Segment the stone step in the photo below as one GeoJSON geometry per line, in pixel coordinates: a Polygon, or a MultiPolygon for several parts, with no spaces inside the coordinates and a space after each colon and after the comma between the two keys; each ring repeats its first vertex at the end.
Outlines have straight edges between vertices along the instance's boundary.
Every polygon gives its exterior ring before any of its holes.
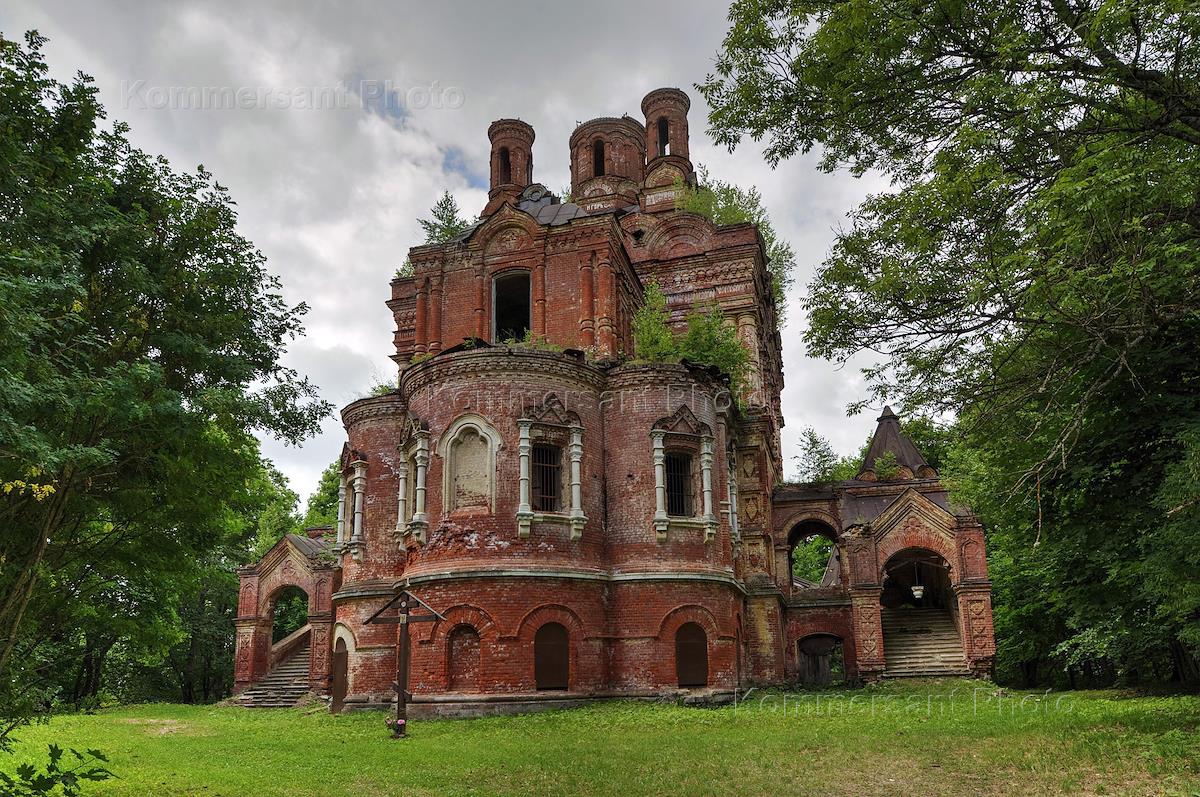
{"type": "Polygon", "coordinates": [[[937,609],[908,609],[886,610],[880,611],[884,635],[885,677],[956,676],[969,674],[955,621],[948,611],[937,609]]]}
{"type": "Polygon", "coordinates": [[[310,691],[308,679],[311,652],[309,647],[304,647],[278,665],[257,682],[241,692],[238,697],[239,704],[248,708],[286,708],[293,707],[310,691]]]}

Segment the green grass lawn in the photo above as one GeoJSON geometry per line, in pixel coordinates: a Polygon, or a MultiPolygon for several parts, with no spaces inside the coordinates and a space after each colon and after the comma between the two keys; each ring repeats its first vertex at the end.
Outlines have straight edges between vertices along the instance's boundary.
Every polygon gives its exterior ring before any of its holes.
{"type": "Polygon", "coordinates": [[[22,730],[14,755],[0,766],[10,770],[16,760],[43,758],[47,743],[105,750],[119,779],[91,785],[84,794],[143,795],[425,795],[429,794],[882,795],[886,796],[1009,794],[1200,795],[1200,696],[1136,697],[1112,691],[1046,695],[1011,692],[998,700],[994,689],[974,682],[939,681],[820,693],[756,693],[741,706],[709,709],[625,702],[515,717],[414,722],[408,740],[390,740],[379,712],[332,716],[323,712],[160,705],[126,707],[84,716],[65,716],[22,730]]]}

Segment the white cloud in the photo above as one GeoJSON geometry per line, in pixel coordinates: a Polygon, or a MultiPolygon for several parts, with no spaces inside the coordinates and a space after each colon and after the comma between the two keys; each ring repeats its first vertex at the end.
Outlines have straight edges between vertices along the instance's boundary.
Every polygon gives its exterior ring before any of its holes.
{"type": "MultiPolygon", "coordinates": [[[[306,5],[231,2],[125,4],[20,0],[0,11],[0,29],[11,37],[33,27],[50,37],[47,58],[60,79],[79,69],[94,76],[111,117],[128,121],[137,146],[166,156],[182,170],[203,162],[230,189],[239,206],[241,230],[260,247],[283,279],[288,300],[308,302],[307,337],[292,346],[287,361],[320,385],[326,398],[342,405],[393,373],[387,283],[409,247],[421,239],[416,223],[444,188],[452,191],[466,210],[476,212],[487,199],[477,182],[486,172],[490,120],[518,116],[536,127],[535,178],[557,191],[569,182],[567,140],[576,122],[602,115],[638,114],[641,97],[653,87],[678,85],[692,95],[691,157],[725,179],[760,186],[778,231],[797,248],[802,287],[822,260],[844,215],[875,183],[819,173],[812,157],[798,157],[772,171],[751,141],[732,154],[712,145],[704,135],[706,108],[692,84],[704,78],[726,30],[727,5],[720,2],[511,3],[475,5],[367,3],[306,5]],[[362,85],[361,81],[388,81],[403,99],[421,99],[408,89],[435,86],[461,92],[461,108],[408,107],[389,113],[365,110],[352,94],[346,108],[326,110],[268,107],[238,110],[144,107],[129,87],[244,87],[276,98],[362,85]]],[[[784,456],[790,460],[799,429],[812,424],[844,452],[854,451],[874,426],[871,413],[847,420],[844,407],[864,394],[858,371],[804,358],[798,293],[789,302],[791,322],[783,332],[786,370],[784,456]]],[[[319,471],[340,451],[342,432],[332,418],[322,434],[299,449],[266,440],[264,448],[303,496],[314,489],[319,471]]]]}

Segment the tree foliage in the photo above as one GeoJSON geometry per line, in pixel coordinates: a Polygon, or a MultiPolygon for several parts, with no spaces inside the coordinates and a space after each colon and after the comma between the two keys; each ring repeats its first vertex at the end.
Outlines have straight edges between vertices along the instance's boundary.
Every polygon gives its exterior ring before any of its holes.
{"type": "Polygon", "coordinates": [[[287,341],[299,333],[305,305],[288,306],[262,255],[237,232],[233,200],[205,169],[185,174],[129,145],[123,123],[102,128],[103,110],[86,75],[66,84],[50,79],[37,34],[29,34],[24,44],[0,38],[0,309],[5,333],[0,339],[0,523],[0,707],[12,723],[46,700],[36,689],[46,636],[32,630],[81,617],[80,634],[131,618],[130,609],[147,610],[147,628],[153,633],[155,613],[170,613],[177,588],[149,582],[186,577],[196,562],[221,544],[232,516],[253,500],[246,479],[262,468],[255,434],[271,434],[293,443],[313,432],[329,409],[308,382],[280,362],[287,341]],[[78,614],[79,602],[93,600],[94,619],[78,614]],[[60,603],[68,609],[61,617],[45,613],[60,603]],[[23,482],[43,490],[6,486],[23,482]]]}
{"type": "Polygon", "coordinates": [[[650,283],[644,290],[642,306],[636,311],[632,325],[636,358],[654,362],[675,362],[682,360],[715,367],[729,378],[731,394],[739,401],[746,395],[751,364],[749,353],[733,325],[729,323],[719,305],[714,304],[706,310],[696,309],[687,315],[685,327],[681,333],[673,329],[664,294],[656,283],[650,283]]]}
{"type": "Polygon", "coordinates": [[[790,244],[777,235],[758,189],[752,186],[748,189],[711,177],[706,167],[700,164],[697,168],[699,180],[695,186],[680,182],[677,186],[676,208],[704,216],[717,225],[752,223],[756,225],[763,240],[768,272],[771,276],[776,315],[781,323],[786,318],[787,294],[794,284],[795,254],[790,244]]]}
{"type": "Polygon", "coordinates": [[[807,291],[809,351],[841,362],[865,350],[881,361],[866,373],[874,391],[932,415],[956,417],[959,440],[945,450],[957,494],[971,502],[990,528],[1001,669],[1035,681],[1050,671],[1078,678],[1197,677],[1199,602],[1191,585],[1200,569],[1200,482],[1193,480],[1200,422],[1200,371],[1194,353],[1200,327],[1200,9],[1175,2],[1048,0],[990,3],[738,1],[715,73],[700,87],[713,110],[709,120],[716,140],[733,147],[745,136],[764,141],[770,162],[818,148],[824,168],[883,173],[892,185],[857,208],[807,291]]]}

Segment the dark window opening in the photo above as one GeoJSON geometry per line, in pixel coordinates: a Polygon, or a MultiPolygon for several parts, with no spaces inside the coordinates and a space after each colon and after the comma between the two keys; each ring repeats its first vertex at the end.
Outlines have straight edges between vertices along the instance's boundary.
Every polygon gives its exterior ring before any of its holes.
{"type": "Polygon", "coordinates": [[[532,456],[532,497],[534,510],[541,512],[560,512],[562,507],[561,497],[562,487],[561,449],[556,446],[544,444],[533,445],[532,456]]]}
{"type": "Polygon", "coordinates": [[[798,642],[798,674],[802,685],[824,686],[833,683],[839,683],[845,681],[845,668],[842,641],[835,636],[822,634],[808,637],[798,642]]]}
{"type": "Polygon", "coordinates": [[[660,117],[657,122],[658,155],[663,156],[670,154],[669,149],[669,125],[666,117],[660,117]]]}
{"type": "Polygon", "coordinates": [[[499,184],[508,184],[512,182],[510,151],[507,147],[502,147],[498,152],[499,184]]]}
{"type": "Polygon", "coordinates": [[[692,502],[692,458],[690,454],[682,453],[667,453],[665,457],[667,515],[689,517],[693,515],[692,502]]]}
{"type": "Polygon", "coordinates": [[[593,145],[593,176],[597,177],[605,175],[605,149],[603,140],[596,140],[593,145]]]}
{"type": "Polygon", "coordinates": [[[530,276],[528,272],[515,272],[496,277],[494,284],[494,342],[502,342],[508,340],[520,341],[524,339],[531,326],[530,317],[530,276]]]}
{"type": "Polygon", "coordinates": [[[558,623],[550,622],[540,627],[534,637],[534,649],[535,682],[537,690],[564,690],[568,688],[569,680],[569,650],[568,633],[565,627],[558,623]]]}
{"type": "Polygon", "coordinates": [[[708,657],[706,633],[701,626],[693,622],[688,622],[680,626],[676,633],[676,667],[678,686],[683,687],[705,687],[708,683],[708,657]]]}

